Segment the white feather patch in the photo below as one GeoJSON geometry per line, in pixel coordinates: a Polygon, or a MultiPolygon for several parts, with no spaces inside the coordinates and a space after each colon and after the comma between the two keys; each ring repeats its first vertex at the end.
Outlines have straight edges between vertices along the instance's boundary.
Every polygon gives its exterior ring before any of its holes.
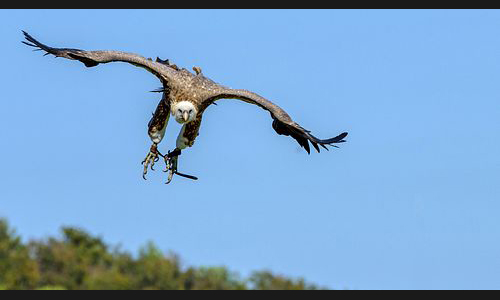
{"type": "Polygon", "coordinates": [[[187,148],[189,140],[183,136],[185,129],[186,125],[183,125],[183,126],[177,138],[176,143],[176,147],[182,150],[183,149],[187,148]]]}

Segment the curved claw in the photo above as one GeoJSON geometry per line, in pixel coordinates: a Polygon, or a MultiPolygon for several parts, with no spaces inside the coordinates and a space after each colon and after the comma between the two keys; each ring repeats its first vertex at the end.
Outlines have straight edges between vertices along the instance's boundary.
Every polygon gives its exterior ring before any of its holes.
{"type": "Polygon", "coordinates": [[[171,172],[170,172],[166,183],[164,184],[168,184],[172,181],[173,177],[173,174],[175,173],[171,172]]]}
{"type": "Polygon", "coordinates": [[[166,170],[163,171],[165,172],[169,172],[169,173],[166,184],[169,184],[172,180],[174,175],[179,175],[179,176],[194,180],[195,180],[199,179],[195,176],[184,174],[177,171],[178,167],[178,156],[181,155],[181,150],[177,148],[172,152],[168,151],[167,155],[162,155],[165,161],[166,165],[166,170]]]}
{"type": "Polygon", "coordinates": [[[173,176],[177,171],[178,160],[178,156],[170,156],[171,153],[169,152],[165,157],[166,166],[167,166],[166,172],[169,172],[168,178],[166,184],[168,184],[172,181],[173,177],[173,176]]]}
{"type": "Polygon", "coordinates": [[[148,171],[148,167],[150,167],[150,169],[154,171],[154,166],[155,162],[157,162],[159,158],[158,157],[159,153],[157,150],[157,145],[155,144],[153,144],[148,154],[141,164],[144,165],[143,175],[143,179],[147,180],[146,179],[146,175],[148,171]]]}

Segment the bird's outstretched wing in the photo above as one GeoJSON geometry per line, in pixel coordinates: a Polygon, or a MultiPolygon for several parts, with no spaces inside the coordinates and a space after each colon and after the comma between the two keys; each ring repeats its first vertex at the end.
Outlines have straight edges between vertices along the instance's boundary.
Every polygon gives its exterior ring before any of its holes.
{"type": "Polygon", "coordinates": [[[328,151],[327,145],[329,146],[338,147],[333,144],[345,142],[344,138],[347,136],[347,131],[335,137],[323,140],[314,136],[308,131],[292,120],[290,116],[281,108],[265,98],[247,90],[235,89],[221,89],[221,91],[216,95],[204,101],[205,107],[220,99],[237,99],[249,103],[254,104],[270,112],[273,121],[272,125],[274,129],[278,134],[283,135],[290,136],[296,140],[309,154],[310,150],[309,141],[317,151],[320,152],[319,145],[328,151]]]}
{"type": "Polygon", "coordinates": [[[41,43],[26,32],[22,31],[26,40],[21,42],[27,45],[38,49],[35,50],[42,50],[46,52],[45,55],[51,54],[57,57],[61,57],[82,62],[87,67],[93,67],[98,65],[98,64],[118,61],[119,62],[125,62],[145,69],[157,76],[162,81],[168,81],[175,77],[175,70],[168,66],[160,62],[156,62],[136,54],[118,51],[101,50],[99,51],[87,51],[78,49],[64,48],[53,48],[41,43]]]}

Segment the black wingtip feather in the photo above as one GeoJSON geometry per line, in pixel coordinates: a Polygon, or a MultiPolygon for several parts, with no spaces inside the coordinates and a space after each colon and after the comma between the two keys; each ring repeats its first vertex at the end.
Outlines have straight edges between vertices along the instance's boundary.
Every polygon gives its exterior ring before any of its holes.
{"type": "Polygon", "coordinates": [[[277,133],[281,135],[290,136],[296,140],[302,148],[304,148],[309,155],[310,153],[310,148],[309,143],[311,143],[317,152],[320,153],[320,146],[325,149],[328,150],[327,146],[335,147],[338,148],[338,146],[332,144],[345,142],[344,138],[349,134],[344,132],[335,137],[329,139],[323,140],[317,138],[310,133],[310,131],[303,128],[297,124],[292,125],[281,122],[277,119],[273,117],[274,119],[272,126],[277,133]]]}
{"type": "Polygon", "coordinates": [[[339,135],[333,138],[324,140],[319,139],[312,135],[307,131],[305,131],[306,133],[307,140],[311,142],[316,149],[318,153],[320,153],[319,148],[317,147],[317,143],[318,144],[323,148],[327,150],[329,149],[326,146],[336,147],[334,148],[340,148],[337,146],[332,144],[338,143],[342,143],[345,142],[344,138],[346,137],[348,133],[346,132],[342,133],[339,135]]]}
{"type": "Polygon", "coordinates": [[[33,51],[37,51],[42,50],[46,52],[44,55],[44,56],[50,54],[55,54],[54,52],[54,48],[49,47],[41,43],[34,38],[25,31],[24,30],[20,30],[23,32],[24,36],[27,41],[21,41],[22,43],[31,47],[38,48],[33,51]]]}
{"type": "Polygon", "coordinates": [[[22,41],[22,42],[30,46],[35,47],[39,47],[38,43],[39,44],[40,44],[39,42],[26,32],[27,31],[22,30],[23,33],[25,37],[25,39],[31,43],[33,44],[26,43],[28,42],[22,41]]]}
{"type": "Polygon", "coordinates": [[[320,152],[320,151],[319,147],[317,143],[311,142],[311,143],[314,147],[319,154],[320,152]]]}
{"type": "Polygon", "coordinates": [[[345,142],[345,140],[343,140],[348,134],[349,133],[345,132],[337,136],[336,137],[324,140],[317,139],[316,137],[312,136],[313,139],[317,142],[323,144],[341,143],[345,142]]]}
{"type": "MultiPolygon", "coordinates": [[[[25,41],[20,41],[24,44],[32,47],[37,47],[37,46],[31,43],[29,43],[25,41]]],[[[39,49],[34,49],[37,50],[41,50],[39,49]]]]}

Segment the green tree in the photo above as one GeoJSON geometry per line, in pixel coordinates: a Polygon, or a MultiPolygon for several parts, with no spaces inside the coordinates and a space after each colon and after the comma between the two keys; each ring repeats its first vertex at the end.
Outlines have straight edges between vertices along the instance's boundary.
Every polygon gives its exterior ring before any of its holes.
{"type": "Polygon", "coordinates": [[[277,275],[272,274],[270,271],[260,271],[252,273],[250,280],[254,287],[254,289],[263,290],[316,290],[320,288],[312,284],[307,284],[302,278],[296,279],[292,279],[277,275]]]}
{"type": "Polygon", "coordinates": [[[15,235],[15,232],[10,229],[6,220],[0,218],[0,285],[5,289],[32,289],[36,287],[39,279],[39,274],[36,262],[30,257],[28,248],[21,243],[21,238],[15,235]]]}
{"type": "Polygon", "coordinates": [[[181,280],[182,274],[179,264],[179,259],[174,253],[166,256],[151,241],[147,245],[139,250],[139,256],[136,265],[136,269],[140,287],[143,289],[182,289],[183,285],[181,280]]]}
{"type": "Polygon", "coordinates": [[[190,271],[190,284],[189,288],[197,290],[243,290],[247,289],[245,282],[240,280],[238,274],[229,271],[224,267],[201,267],[199,268],[192,268],[190,271]]]}
{"type": "Polygon", "coordinates": [[[37,241],[31,242],[30,246],[34,254],[40,269],[43,275],[40,284],[44,286],[62,286],[69,289],[86,289],[86,281],[90,275],[104,268],[112,265],[112,256],[107,252],[107,247],[102,240],[91,236],[83,230],[74,228],[62,227],[63,237],[62,241],[51,237],[45,241],[37,241]]]}
{"type": "Polygon", "coordinates": [[[171,253],[164,254],[154,243],[150,242],[140,249],[137,256],[121,251],[117,248],[112,249],[99,237],[93,236],[81,229],[69,227],[62,227],[62,237],[31,241],[26,247],[21,240],[8,226],[6,220],[0,220],[0,289],[40,289],[44,290],[69,289],[115,290],[120,289],[146,289],[225,290],[223,289],[240,290],[251,288],[258,289],[315,289],[319,287],[306,283],[302,278],[294,279],[275,275],[268,271],[254,272],[249,279],[241,279],[237,273],[229,271],[226,267],[182,267],[178,255],[171,253]]]}

